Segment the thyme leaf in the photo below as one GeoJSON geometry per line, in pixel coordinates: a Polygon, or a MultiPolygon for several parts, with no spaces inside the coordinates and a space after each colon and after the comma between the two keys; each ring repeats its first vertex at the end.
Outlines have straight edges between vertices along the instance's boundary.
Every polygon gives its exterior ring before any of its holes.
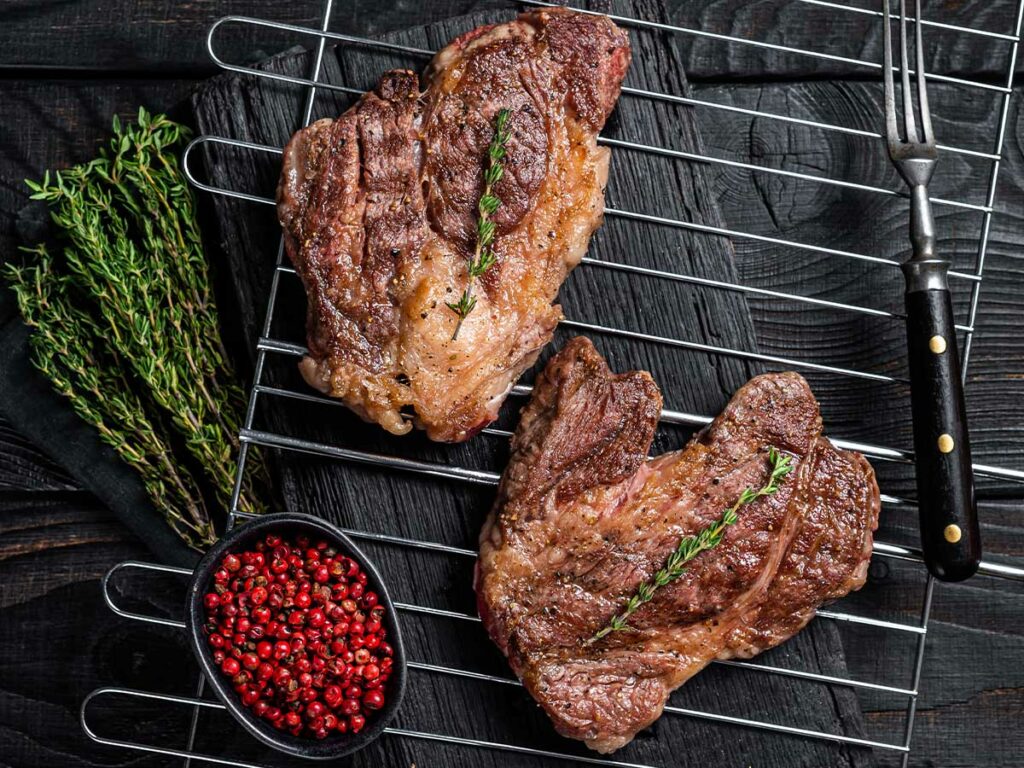
{"type": "Polygon", "coordinates": [[[736,523],[741,508],[764,496],[772,495],[779,489],[781,480],[793,470],[791,457],[769,446],[768,455],[770,470],[768,479],[762,487],[756,490],[747,486],[732,506],[724,511],[719,519],[696,534],[683,537],[668,558],[664,567],[649,580],[643,583],[626,603],[622,611],[614,616],[607,625],[590,638],[587,644],[592,644],[612,633],[628,629],[628,620],[641,606],[651,601],[659,588],[669,585],[685,573],[687,564],[704,551],[712,549],[720,544],[728,527],[736,523]]]}
{"type": "Polygon", "coordinates": [[[508,125],[510,110],[502,109],[496,115],[493,135],[487,151],[487,165],[484,171],[484,189],[477,206],[478,217],[477,222],[476,245],[467,267],[467,285],[457,302],[446,302],[446,306],[457,315],[458,319],[452,337],[453,341],[457,339],[464,321],[476,306],[476,298],[473,292],[474,280],[484,275],[497,260],[492,247],[495,234],[495,224],[491,218],[501,205],[501,201],[494,193],[493,188],[502,179],[504,172],[503,162],[507,153],[507,145],[511,135],[508,125]]]}

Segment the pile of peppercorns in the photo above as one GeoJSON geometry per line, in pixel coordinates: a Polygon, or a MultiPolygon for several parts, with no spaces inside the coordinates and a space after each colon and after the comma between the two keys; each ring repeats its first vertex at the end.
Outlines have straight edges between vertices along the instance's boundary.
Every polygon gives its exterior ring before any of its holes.
{"type": "Polygon", "coordinates": [[[365,727],[368,717],[385,705],[386,683],[392,673],[393,655],[382,621],[385,611],[378,603],[378,595],[366,587],[368,576],[357,561],[342,555],[325,541],[310,542],[308,536],[296,536],[293,543],[270,533],[249,551],[225,555],[213,577],[213,589],[203,597],[206,614],[204,630],[214,661],[255,716],[292,735],[322,739],[333,733],[357,733],[365,727]]]}

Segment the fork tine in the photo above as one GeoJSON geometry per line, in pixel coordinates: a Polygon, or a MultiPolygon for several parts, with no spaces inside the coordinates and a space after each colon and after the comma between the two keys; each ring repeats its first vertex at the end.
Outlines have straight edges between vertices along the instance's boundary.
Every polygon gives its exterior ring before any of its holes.
{"type": "Polygon", "coordinates": [[[890,5],[890,0],[883,0],[883,67],[884,103],[886,118],[887,140],[892,145],[899,143],[900,139],[895,111],[896,107],[895,102],[892,53],[892,43],[890,5]]]}
{"type": "Polygon", "coordinates": [[[921,0],[915,0],[915,19],[916,59],[915,63],[921,124],[923,133],[923,140],[930,145],[934,143],[925,77],[924,54],[923,55],[921,0]]]}
{"type": "Polygon", "coordinates": [[[900,18],[901,72],[902,94],[906,141],[911,142],[918,141],[914,112],[913,93],[911,89],[909,71],[906,8],[906,0],[900,0],[900,18]]]}

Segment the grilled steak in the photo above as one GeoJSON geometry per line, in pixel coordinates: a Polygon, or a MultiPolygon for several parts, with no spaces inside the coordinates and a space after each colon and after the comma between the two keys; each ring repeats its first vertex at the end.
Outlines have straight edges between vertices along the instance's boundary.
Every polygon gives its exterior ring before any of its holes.
{"type": "Polygon", "coordinates": [[[482,532],[476,584],[481,618],[513,669],[562,733],[604,753],[620,748],[659,716],[670,693],[714,659],[747,658],[782,642],[804,627],[821,604],[859,588],[865,580],[881,500],[872,469],[862,455],[837,450],[824,437],[817,403],[803,378],[793,372],[756,377],[740,389],[716,420],[679,451],[647,460],[662,404],[659,391],[647,372],[613,374],[588,340],[577,337],[550,361],[524,411],[494,509],[482,532]],[[794,469],[777,492],[745,506],[718,546],[695,557],[684,576],[662,588],[628,620],[630,628],[590,642],[644,582],[662,567],[682,536],[695,534],[718,519],[746,487],[761,488],[767,477],[766,449],[771,445],[793,456],[794,469]]]}
{"type": "Polygon", "coordinates": [[[418,425],[435,441],[463,441],[493,420],[513,383],[535,360],[561,318],[560,307],[552,304],[563,280],[584,254],[590,236],[602,221],[609,151],[596,145],[596,137],[614,106],[631,56],[627,35],[606,18],[553,9],[525,13],[510,23],[481,28],[462,36],[438,53],[426,71],[423,92],[417,75],[408,71],[387,72],[376,87],[337,120],[323,119],[296,133],[286,147],[277,198],[287,252],[303,281],[308,297],[308,354],[299,367],[308,384],[345,401],[356,413],[398,435],[418,425]],[[452,342],[457,317],[445,304],[457,300],[467,283],[467,264],[475,246],[477,206],[496,115],[503,108],[511,111],[505,173],[494,189],[502,204],[494,215],[496,264],[476,282],[477,304],[452,342]]]}

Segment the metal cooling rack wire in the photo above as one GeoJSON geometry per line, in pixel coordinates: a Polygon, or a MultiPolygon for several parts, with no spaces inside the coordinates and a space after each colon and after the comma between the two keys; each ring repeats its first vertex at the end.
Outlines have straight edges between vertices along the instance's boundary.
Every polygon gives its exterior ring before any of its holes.
{"type": "MultiPolygon", "coordinates": [[[[751,359],[775,365],[800,368],[883,382],[898,382],[902,379],[888,375],[721,347],[672,338],[662,337],[574,320],[565,320],[562,325],[596,333],[620,336],[710,353],[751,359]]],[[[203,183],[196,176],[191,166],[192,152],[202,144],[211,143],[279,155],[282,150],[275,147],[219,137],[203,136],[194,140],[186,150],[185,171],[192,183],[199,188],[220,195],[267,205],[274,205],[273,199],[235,190],[228,190],[203,183]]],[[[585,257],[584,264],[719,287],[757,293],[757,288],[606,261],[585,257]]],[[[837,440],[836,444],[840,447],[862,451],[871,458],[911,463],[914,455],[910,451],[860,442],[837,440]]],[[[844,310],[855,310],[897,318],[895,314],[858,306],[825,301],[777,291],[759,291],[768,296],[844,310]]],[[[261,350],[271,353],[297,355],[306,354],[305,346],[264,336],[259,343],[261,350]]],[[[1024,481],[1024,471],[977,463],[974,467],[976,474],[1014,481],[1024,481]]],[[[668,412],[663,413],[663,421],[701,426],[709,422],[711,417],[668,412]]],[[[295,275],[293,268],[278,264],[277,274],[295,275]]],[[[888,265],[896,265],[890,260],[878,259],[888,265]]],[[[686,226],[688,222],[674,221],[678,226],[686,226]]],[[[613,216],[622,212],[611,210],[607,213],[613,216]]],[[[844,252],[827,249],[835,255],[844,252]]],[[[325,397],[317,402],[329,402],[325,397]]],[[[659,219],[656,223],[669,220],[659,219]]]]}
{"type": "MultiPolygon", "coordinates": [[[[228,760],[219,756],[199,754],[190,750],[181,751],[100,736],[88,721],[89,704],[95,699],[114,695],[133,696],[163,703],[188,705],[194,708],[223,709],[221,705],[201,698],[201,693],[192,698],[120,688],[102,688],[90,694],[82,705],[81,718],[84,730],[90,737],[101,743],[169,755],[185,756],[225,765],[249,766],[254,764],[228,760]]],[[[909,745],[854,737],[812,729],[712,712],[702,711],[668,705],[665,714],[694,718],[770,731],[783,734],[904,753],[909,750],[909,745]]],[[[815,683],[863,689],[912,698],[916,697],[917,690],[873,682],[776,667],[755,662],[737,660],[713,662],[719,665],[796,678],[815,683]]],[[[141,622],[182,630],[186,628],[185,622],[127,610],[118,604],[111,590],[115,575],[123,571],[144,571],[189,576],[191,570],[136,561],[128,561],[114,566],[103,578],[103,594],[107,605],[118,615],[141,622]]],[[[385,733],[505,751],[518,752],[605,766],[636,766],[634,763],[529,748],[518,745],[462,738],[448,735],[390,728],[385,733]]],[[[519,681],[510,678],[425,662],[409,661],[410,670],[489,683],[521,687],[519,681]]],[[[349,529],[345,532],[355,537],[379,543],[430,549],[443,554],[474,558],[477,554],[471,550],[349,529]]],[[[923,626],[885,621],[838,612],[820,611],[818,615],[823,618],[860,623],[882,630],[904,632],[923,637],[927,630],[923,626]]],[[[396,601],[396,609],[402,612],[452,620],[479,623],[479,618],[470,614],[396,601]]]]}

